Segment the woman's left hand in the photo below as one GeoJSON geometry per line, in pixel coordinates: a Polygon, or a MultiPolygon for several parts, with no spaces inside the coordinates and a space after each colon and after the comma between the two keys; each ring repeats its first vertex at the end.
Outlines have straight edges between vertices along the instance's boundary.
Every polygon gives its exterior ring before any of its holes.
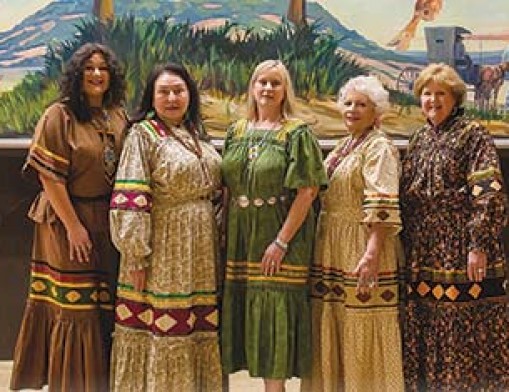
{"type": "Polygon", "coordinates": [[[353,273],[355,275],[358,277],[358,282],[356,290],[356,294],[370,294],[370,291],[378,287],[378,282],[379,262],[378,258],[372,255],[365,253],[358,263],[353,273]]]}
{"type": "Polygon", "coordinates": [[[273,242],[266,248],[264,255],[262,259],[261,266],[262,271],[265,276],[271,276],[278,272],[279,272],[285,252],[273,242]]]}
{"type": "Polygon", "coordinates": [[[483,280],[486,276],[487,260],[486,253],[477,250],[473,250],[468,253],[467,274],[468,278],[472,281],[479,282],[483,280]]]}

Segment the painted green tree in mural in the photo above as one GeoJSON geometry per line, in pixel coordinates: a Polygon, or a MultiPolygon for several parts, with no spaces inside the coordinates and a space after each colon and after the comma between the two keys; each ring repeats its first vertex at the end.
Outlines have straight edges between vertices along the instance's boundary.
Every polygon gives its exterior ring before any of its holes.
{"type": "MultiPolygon", "coordinates": [[[[29,75],[11,91],[0,94],[0,135],[10,133],[31,133],[44,108],[58,97],[58,79],[65,64],[77,48],[87,42],[101,42],[115,49],[120,61],[124,65],[127,85],[127,97],[126,106],[130,110],[135,107],[143,89],[143,83],[155,64],[170,61],[180,62],[188,68],[203,94],[228,102],[242,99],[246,92],[250,76],[256,64],[267,58],[279,58],[287,64],[293,80],[296,93],[306,101],[313,99],[326,99],[335,94],[341,85],[350,78],[367,72],[353,57],[337,50],[337,42],[332,36],[321,33],[316,22],[296,27],[286,22],[264,32],[253,32],[241,40],[231,40],[232,32],[237,26],[233,24],[227,24],[216,29],[198,28],[189,22],[181,23],[168,23],[168,17],[144,19],[130,15],[116,17],[109,23],[103,23],[96,19],[84,19],[76,26],[77,33],[72,40],[66,40],[50,45],[46,54],[44,70],[29,75]]],[[[221,115],[216,125],[210,125],[210,129],[225,130],[229,120],[221,115]]]]}

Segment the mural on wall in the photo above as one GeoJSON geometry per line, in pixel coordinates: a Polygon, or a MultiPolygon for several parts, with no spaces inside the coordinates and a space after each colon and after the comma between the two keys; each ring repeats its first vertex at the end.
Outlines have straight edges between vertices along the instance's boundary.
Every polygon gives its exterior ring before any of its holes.
{"type": "Polygon", "coordinates": [[[468,86],[467,112],[484,122],[493,134],[499,137],[509,136],[509,3],[505,0],[480,1],[476,0],[340,0],[189,0],[125,0],[121,1],[105,0],[0,0],[0,137],[29,136],[42,111],[57,95],[57,82],[64,63],[78,46],[89,41],[103,42],[113,48],[125,67],[128,87],[127,108],[132,110],[140,96],[144,81],[154,64],[170,60],[185,63],[199,84],[202,94],[204,120],[212,136],[222,137],[228,124],[243,114],[246,90],[250,74],[257,63],[268,58],[279,58],[289,67],[296,88],[300,116],[312,124],[315,131],[321,138],[336,137],[345,132],[334,98],[339,88],[351,77],[368,73],[377,75],[390,91],[392,107],[383,120],[384,130],[396,137],[408,137],[423,121],[417,102],[411,94],[413,82],[421,69],[430,62],[446,62],[456,69],[468,86]]]}

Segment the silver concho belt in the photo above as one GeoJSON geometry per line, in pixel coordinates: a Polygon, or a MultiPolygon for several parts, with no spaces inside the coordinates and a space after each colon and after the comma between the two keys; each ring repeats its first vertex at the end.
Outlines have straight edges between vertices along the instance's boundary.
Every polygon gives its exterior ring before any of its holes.
{"type": "Polygon", "coordinates": [[[284,196],[271,196],[266,199],[256,197],[258,198],[249,199],[245,194],[240,196],[232,198],[233,203],[241,208],[248,208],[251,204],[257,207],[261,207],[265,205],[273,206],[279,201],[284,202],[287,198],[284,196]]]}

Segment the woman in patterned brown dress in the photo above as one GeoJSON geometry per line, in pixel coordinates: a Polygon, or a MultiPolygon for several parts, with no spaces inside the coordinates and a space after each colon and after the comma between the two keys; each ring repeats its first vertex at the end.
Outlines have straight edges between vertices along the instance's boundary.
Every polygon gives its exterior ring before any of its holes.
{"type": "Polygon", "coordinates": [[[108,369],[113,323],[113,308],[118,257],[109,237],[108,208],[117,161],[120,154],[127,119],[121,105],[124,98],[125,84],[122,71],[112,52],[101,44],[86,44],[76,51],[70,60],[63,75],[59,101],[48,108],[38,123],[24,170],[28,174],[35,175],[43,186],[28,215],[35,223],[34,241],[32,253],[30,291],[15,351],[11,385],[11,389],[40,388],[47,384],[50,391],[104,391],[108,389],[108,369]]]}
{"type": "Polygon", "coordinates": [[[501,242],[501,231],[507,220],[506,198],[496,150],[492,139],[482,125],[465,117],[461,105],[466,94],[466,86],[453,69],[445,64],[432,64],[422,71],[415,84],[414,91],[420,101],[427,123],[412,136],[404,159],[400,193],[404,228],[403,237],[406,255],[407,295],[404,329],[404,364],[406,386],[408,391],[500,391],[509,389],[509,307],[504,285],[506,279],[504,254],[501,242]]]}
{"type": "Polygon", "coordinates": [[[199,92],[195,83],[185,68],[180,65],[172,63],[156,67],[149,78],[122,153],[111,203],[111,231],[113,240],[121,255],[116,307],[116,319],[112,355],[112,391],[177,392],[220,392],[222,388],[222,376],[219,355],[216,274],[217,235],[214,212],[210,197],[220,186],[220,156],[206,139],[200,116],[199,92]]]}

